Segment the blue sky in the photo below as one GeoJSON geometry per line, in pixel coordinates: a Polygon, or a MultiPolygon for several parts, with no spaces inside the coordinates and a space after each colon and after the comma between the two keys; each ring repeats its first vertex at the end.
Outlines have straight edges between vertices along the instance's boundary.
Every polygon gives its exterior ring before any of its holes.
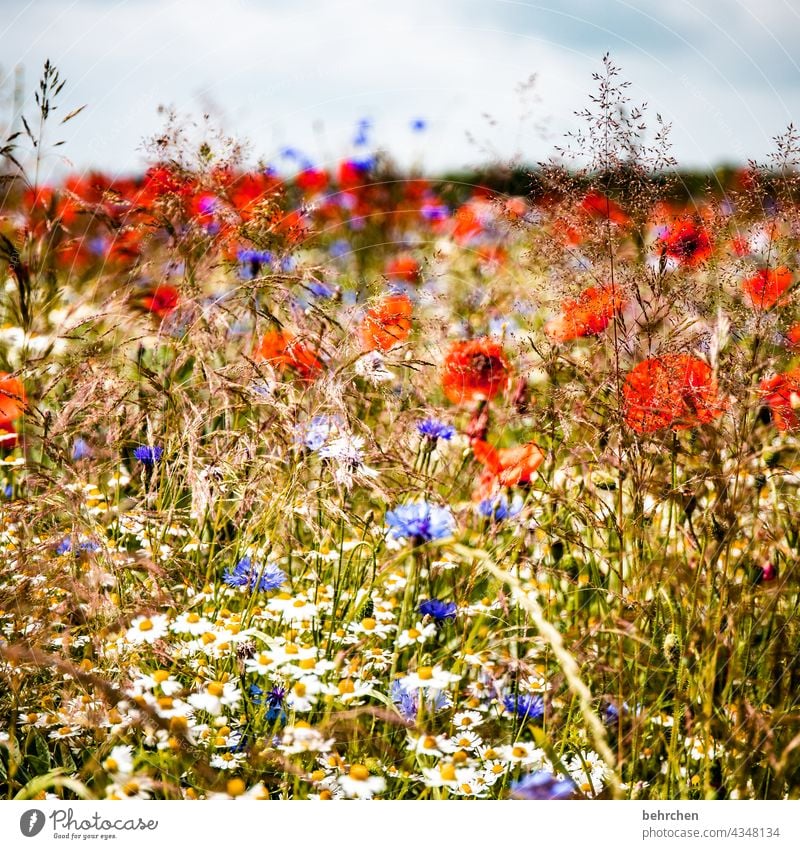
{"type": "Polygon", "coordinates": [[[63,130],[64,151],[79,170],[94,165],[118,171],[137,170],[145,162],[141,142],[161,128],[160,104],[197,117],[208,111],[230,134],[250,143],[251,155],[279,163],[278,152],[287,145],[298,148],[320,165],[353,153],[351,143],[359,119],[372,119],[372,139],[405,163],[420,162],[430,171],[494,159],[542,160],[576,122],[573,112],[586,105],[593,73],[607,50],[632,82],[632,96],[673,123],[674,153],[683,165],[704,166],[762,158],[770,150],[771,138],[800,116],[800,68],[794,58],[800,38],[800,12],[785,0],[762,0],[758,5],[734,0],[660,0],[548,0],[542,4],[514,0],[200,0],[3,0],[2,73],[7,78],[18,64],[25,69],[27,89],[32,91],[45,57],[55,62],[66,79],[65,108],[88,103],[87,109],[63,130]],[[425,133],[414,133],[408,124],[419,115],[429,122],[425,133]]]}

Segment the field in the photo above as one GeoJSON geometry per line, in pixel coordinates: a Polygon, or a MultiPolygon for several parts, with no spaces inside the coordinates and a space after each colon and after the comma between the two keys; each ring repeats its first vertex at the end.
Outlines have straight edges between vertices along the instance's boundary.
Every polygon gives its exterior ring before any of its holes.
{"type": "Polygon", "coordinates": [[[151,168],[127,180],[87,172],[43,182],[39,165],[71,106],[54,67],[44,69],[36,116],[5,141],[0,228],[0,652],[0,790],[5,798],[764,799],[800,796],[800,597],[798,503],[800,405],[797,170],[800,138],[792,128],[776,139],[774,158],[688,183],[669,154],[667,128],[627,102],[626,85],[608,60],[576,135],[554,161],[512,173],[496,167],[461,179],[404,173],[364,142],[361,155],[318,166],[286,149],[287,174],[246,160],[237,144],[218,134],[201,138],[175,118],[152,144],[151,168]]]}

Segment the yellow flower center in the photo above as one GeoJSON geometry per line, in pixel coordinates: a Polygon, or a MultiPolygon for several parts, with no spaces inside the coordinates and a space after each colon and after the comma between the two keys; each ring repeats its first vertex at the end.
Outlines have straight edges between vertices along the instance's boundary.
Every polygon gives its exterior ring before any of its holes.
{"type": "Polygon", "coordinates": [[[423,748],[428,749],[432,749],[436,748],[437,744],[435,738],[431,736],[425,736],[423,743],[423,748]]]}
{"type": "Polygon", "coordinates": [[[219,682],[214,681],[209,683],[207,689],[209,695],[216,697],[221,697],[224,691],[223,685],[219,682]]]}
{"type": "Polygon", "coordinates": [[[299,661],[298,666],[302,669],[306,670],[313,669],[316,664],[315,658],[305,658],[299,661]]]}
{"type": "Polygon", "coordinates": [[[452,764],[442,764],[440,767],[440,772],[441,778],[445,781],[453,781],[456,775],[455,766],[452,764]]]}
{"type": "Polygon", "coordinates": [[[298,697],[302,698],[306,695],[307,689],[305,684],[301,682],[297,682],[294,686],[293,691],[298,697]]]}
{"type": "Polygon", "coordinates": [[[351,766],[349,773],[350,778],[359,781],[366,781],[370,775],[369,771],[366,766],[359,764],[355,764],[351,766]]]}
{"type": "Polygon", "coordinates": [[[410,628],[408,631],[408,635],[409,639],[416,640],[421,636],[421,632],[415,628],[410,628]]]}
{"type": "Polygon", "coordinates": [[[344,694],[353,693],[355,689],[354,685],[351,679],[344,679],[338,683],[338,690],[340,694],[344,694]]]}
{"type": "Polygon", "coordinates": [[[153,623],[150,619],[146,618],[141,621],[138,626],[138,630],[145,632],[149,631],[153,629],[153,623]]]}
{"type": "Polygon", "coordinates": [[[197,613],[191,612],[193,613],[188,614],[186,618],[187,623],[191,624],[195,624],[200,621],[200,617],[197,613]]]}
{"type": "Polygon", "coordinates": [[[431,680],[433,677],[433,669],[427,666],[423,666],[418,668],[417,673],[420,680],[431,680]]]}
{"type": "Polygon", "coordinates": [[[226,787],[228,795],[235,798],[244,794],[246,789],[243,779],[235,778],[228,781],[226,787]]]}
{"type": "Polygon", "coordinates": [[[363,630],[370,631],[374,630],[377,624],[376,620],[373,618],[365,618],[361,623],[363,630]]]}
{"type": "Polygon", "coordinates": [[[158,670],[152,673],[152,677],[155,683],[160,685],[166,681],[169,677],[169,672],[165,670],[158,670]]]}

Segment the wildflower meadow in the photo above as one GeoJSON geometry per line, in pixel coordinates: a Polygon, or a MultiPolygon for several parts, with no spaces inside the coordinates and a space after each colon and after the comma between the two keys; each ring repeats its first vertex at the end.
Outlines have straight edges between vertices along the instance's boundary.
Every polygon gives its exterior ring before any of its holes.
{"type": "MultiPolygon", "coordinates": [[[[580,127],[539,164],[436,177],[400,167],[372,143],[366,121],[347,156],[322,164],[286,147],[278,167],[261,161],[209,123],[172,114],[148,145],[149,168],[125,179],[90,171],[43,179],[41,164],[80,115],[57,68],[47,63],[36,92],[36,112],[3,134],[0,199],[0,791],[6,799],[786,799],[800,796],[800,442],[800,133],[792,127],[776,137],[772,157],[724,172],[690,175],[671,157],[668,127],[653,110],[635,106],[621,71],[606,57],[588,91],[580,127]]],[[[409,116],[409,128],[425,146],[425,120],[409,116]]]]}

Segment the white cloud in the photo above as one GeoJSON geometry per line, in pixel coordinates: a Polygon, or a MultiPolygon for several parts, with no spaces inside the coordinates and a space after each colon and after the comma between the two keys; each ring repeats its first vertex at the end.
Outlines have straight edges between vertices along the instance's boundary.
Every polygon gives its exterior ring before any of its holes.
{"type": "Polygon", "coordinates": [[[8,59],[25,65],[30,89],[45,57],[55,61],[69,81],[65,93],[69,104],[88,103],[90,108],[68,128],[66,150],[78,165],[131,168],[140,163],[139,142],[159,129],[158,103],[170,103],[182,111],[198,111],[209,101],[219,105],[228,131],[250,138],[255,152],[273,158],[284,144],[299,147],[319,162],[346,155],[355,122],[364,115],[375,120],[375,138],[409,162],[424,151],[426,167],[457,166],[482,157],[466,140],[468,131],[504,158],[520,151],[531,162],[546,156],[553,140],[543,141],[533,123],[547,119],[552,137],[574,124],[573,111],[583,106],[602,53],[609,48],[634,84],[634,95],[673,121],[677,156],[692,165],[764,155],[771,136],[783,129],[800,103],[793,47],[800,28],[797,13],[785,2],[770,0],[756,11],[735,0],[707,0],[703,3],[607,0],[551,0],[551,8],[514,0],[327,0],[240,0],[223,4],[217,0],[130,0],[114,3],[80,0],[68,4],[47,0],[26,4],[6,1],[6,24],[0,25],[8,59]],[[525,109],[514,89],[536,71],[541,100],[527,124],[519,120],[525,109]],[[418,114],[430,120],[430,131],[422,137],[410,133],[407,121],[418,114]]]}

